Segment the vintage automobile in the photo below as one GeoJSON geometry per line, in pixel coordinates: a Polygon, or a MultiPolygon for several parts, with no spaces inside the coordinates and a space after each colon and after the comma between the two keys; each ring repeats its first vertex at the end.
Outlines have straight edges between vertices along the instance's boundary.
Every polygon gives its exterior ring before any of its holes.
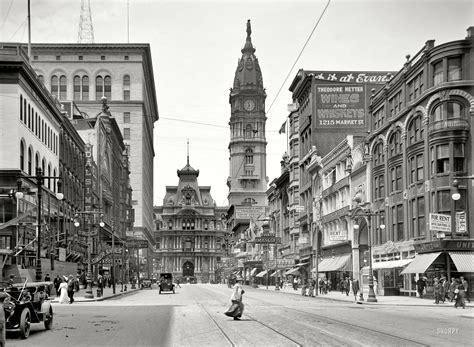
{"type": "Polygon", "coordinates": [[[175,286],[173,282],[173,277],[172,273],[161,273],[159,283],[159,295],[160,293],[161,295],[162,291],[172,291],[174,295],[175,293],[175,286]]]}
{"type": "Polygon", "coordinates": [[[53,309],[46,288],[52,285],[52,282],[34,282],[28,283],[17,283],[4,288],[3,295],[5,296],[3,302],[3,307],[5,318],[5,327],[7,331],[19,331],[21,338],[26,339],[30,333],[31,324],[44,322],[45,330],[51,330],[53,321],[53,309]]]}
{"type": "Polygon", "coordinates": [[[143,279],[142,282],[142,287],[144,288],[148,288],[152,289],[152,280],[148,279],[143,279]]]}

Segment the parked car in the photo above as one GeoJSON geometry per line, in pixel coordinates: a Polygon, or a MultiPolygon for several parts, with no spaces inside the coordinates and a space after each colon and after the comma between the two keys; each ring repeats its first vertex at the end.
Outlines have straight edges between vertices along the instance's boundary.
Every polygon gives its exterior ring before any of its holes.
{"type": "Polygon", "coordinates": [[[164,291],[172,291],[174,295],[175,293],[175,286],[173,282],[173,277],[172,273],[161,273],[160,277],[159,286],[159,294],[163,293],[161,292],[164,291]]]}
{"type": "Polygon", "coordinates": [[[4,292],[6,296],[3,301],[3,307],[5,318],[5,327],[7,331],[18,330],[22,339],[27,339],[30,333],[31,324],[44,322],[45,330],[51,330],[53,321],[53,311],[50,299],[46,291],[46,287],[50,286],[53,282],[38,282],[26,283],[17,283],[5,288],[4,292]]]}

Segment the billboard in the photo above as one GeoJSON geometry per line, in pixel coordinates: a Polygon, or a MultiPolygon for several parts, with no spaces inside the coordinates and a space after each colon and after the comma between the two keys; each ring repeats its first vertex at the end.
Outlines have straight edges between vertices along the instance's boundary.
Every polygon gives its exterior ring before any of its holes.
{"type": "Polygon", "coordinates": [[[352,133],[361,133],[366,131],[367,127],[368,107],[370,102],[370,97],[374,88],[377,92],[386,83],[390,81],[395,72],[381,71],[313,71],[309,72],[314,76],[314,90],[313,99],[315,102],[315,122],[314,126],[318,131],[327,132],[352,133]]]}

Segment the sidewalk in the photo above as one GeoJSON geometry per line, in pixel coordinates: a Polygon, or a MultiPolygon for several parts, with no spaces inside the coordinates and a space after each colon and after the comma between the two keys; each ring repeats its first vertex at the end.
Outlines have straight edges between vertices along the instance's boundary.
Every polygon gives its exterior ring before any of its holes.
{"type": "MultiPolygon", "coordinates": [[[[92,290],[94,298],[86,298],[84,297],[86,289],[82,288],[74,294],[74,302],[93,302],[106,300],[115,297],[128,294],[140,290],[137,285],[137,289],[131,289],[131,285],[127,283],[127,291],[121,291],[123,286],[119,285],[116,286],[115,295],[113,292],[113,288],[111,287],[109,288],[107,287],[103,289],[103,295],[100,297],[97,296],[97,287],[93,287],[92,290]]],[[[54,295],[52,297],[52,303],[58,303],[58,297],[54,295]]],[[[125,290],[125,285],[124,288],[125,290]]]]}
{"type": "MultiPolygon", "coordinates": [[[[358,301],[359,304],[378,305],[407,306],[419,306],[442,307],[446,307],[453,308],[455,302],[449,302],[437,304],[434,303],[433,299],[429,298],[421,298],[406,296],[377,296],[377,302],[366,302],[368,293],[364,293],[364,301],[358,301]]],[[[354,295],[351,292],[348,296],[337,291],[332,291],[325,294],[318,294],[317,298],[336,301],[342,301],[355,303],[354,295]]],[[[268,290],[271,291],[286,293],[297,295],[301,295],[301,288],[295,291],[290,287],[285,287],[277,291],[275,291],[275,286],[268,286],[268,290]]],[[[472,309],[474,307],[473,303],[466,302],[466,308],[472,309]]],[[[267,290],[265,285],[259,285],[258,289],[263,290],[267,290]]]]}

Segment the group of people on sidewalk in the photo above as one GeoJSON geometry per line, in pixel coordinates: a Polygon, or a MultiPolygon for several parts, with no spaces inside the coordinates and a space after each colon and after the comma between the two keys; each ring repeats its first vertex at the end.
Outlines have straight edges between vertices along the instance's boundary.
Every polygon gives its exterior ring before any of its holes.
{"type": "MultiPolygon", "coordinates": [[[[450,303],[454,301],[454,308],[460,307],[465,308],[465,303],[466,301],[470,302],[469,295],[469,284],[463,275],[458,278],[452,277],[450,284],[445,277],[437,278],[436,276],[433,280],[433,287],[434,303],[436,304],[445,303],[447,299],[450,303]]],[[[427,277],[421,277],[416,281],[418,295],[421,299],[426,293],[427,284],[426,283],[427,277]]]]}
{"type": "MultiPolygon", "coordinates": [[[[74,294],[80,290],[79,281],[79,274],[75,277],[71,274],[68,276],[62,276],[58,275],[53,281],[53,285],[55,289],[57,298],[59,296],[59,304],[72,304],[74,301],[74,294]]],[[[45,281],[51,281],[50,276],[48,273],[45,277],[45,281]]],[[[50,295],[52,293],[47,293],[50,295]]]]}

